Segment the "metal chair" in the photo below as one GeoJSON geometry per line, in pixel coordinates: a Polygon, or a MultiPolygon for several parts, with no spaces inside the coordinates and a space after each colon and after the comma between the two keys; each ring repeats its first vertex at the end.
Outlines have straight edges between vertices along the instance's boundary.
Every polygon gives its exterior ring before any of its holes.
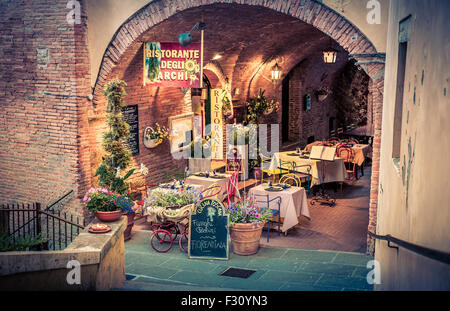
{"type": "Polygon", "coordinates": [[[311,176],[312,166],[309,164],[301,165],[297,165],[294,161],[293,166],[294,171],[293,173],[300,181],[300,185],[301,187],[305,181],[307,184],[306,190],[310,191],[311,185],[311,176]],[[306,170],[306,173],[305,173],[303,168],[307,169],[306,170]]]}
{"type": "MultiPolygon", "coordinates": [[[[271,210],[272,214],[272,217],[277,216],[278,216],[278,234],[280,237],[281,233],[281,214],[280,209],[282,200],[280,196],[278,196],[272,199],[269,199],[269,195],[265,195],[255,194],[253,195],[254,199],[254,203],[255,202],[257,206],[262,207],[262,208],[267,207],[271,210]],[[277,205],[276,209],[271,208],[270,206],[274,201],[277,205]],[[261,206],[257,203],[263,203],[266,205],[262,206],[261,206]]],[[[267,242],[269,242],[270,228],[270,222],[273,220],[270,220],[266,223],[268,224],[267,229],[267,242]]]]}
{"type": "Polygon", "coordinates": [[[268,175],[272,175],[273,171],[274,170],[270,170],[270,166],[272,159],[264,156],[261,154],[260,153],[261,161],[261,183],[263,183],[264,177],[264,173],[267,173],[268,175]]]}
{"type": "Polygon", "coordinates": [[[356,165],[353,161],[354,155],[352,148],[346,145],[343,145],[338,148],[336,152],[338,157],[343,158],[344,160],[344,165],[346,166],[346,170],[347,174],[352,176],[351,180],[352,179],[356,179],[357,178],[356,173],[356,165]]]}
{"type": "Polygon", "coordinates": [[[292,186],[297,187],[301,186],[301,182],[299,178],[298,178],[293,174],[285,174],[280,178],[279,182],[282,183],[290,184],[292,186]]]}
{"type": "Polygon", "coordinates": [[[340,139],[337,137],[330,137],[327,141],[327,143],[329,143],[333,145],[338,145],[340,143],[340,139]]]}

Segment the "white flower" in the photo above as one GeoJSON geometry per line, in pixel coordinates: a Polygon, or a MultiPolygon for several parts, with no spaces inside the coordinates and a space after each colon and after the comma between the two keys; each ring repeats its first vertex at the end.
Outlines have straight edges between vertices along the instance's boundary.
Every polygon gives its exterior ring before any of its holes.
{"type": "Polygon", "coordinates": [[[120,167],[117,167],[116,172],[116,178],[119,178],[120,176],[120,171],[121,173],[120,167]]]}
{"type": "Polygon", "coordinates": [[[140,168],[139,172],[145,176],[148,174],[148,169],[142,162],[140,168]]]}

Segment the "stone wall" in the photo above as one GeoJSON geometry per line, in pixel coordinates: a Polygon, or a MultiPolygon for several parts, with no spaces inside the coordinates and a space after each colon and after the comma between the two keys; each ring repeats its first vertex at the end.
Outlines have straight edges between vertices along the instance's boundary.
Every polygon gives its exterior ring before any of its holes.
{"type": "Polygon", "coordinates": [[[125,280],[125,264],[124,231],[127,225],[127,219],[124,215],[120,220],[108,224],[113,228],[109,233],[101,234],[93,234],[88,232],[88,228],[96,222],[91,223],[74,240],[64,251],[51,251],[9,252],[0,253],[0,291],[79,291],[109,290],[113,288],[120,288],[125,280]],[[80,284],[69,284],[66,279],[74,280],[73,274],[74,270],[73,265],[68,266],[69,261],[77,260],[80,265],[80,284]]]}

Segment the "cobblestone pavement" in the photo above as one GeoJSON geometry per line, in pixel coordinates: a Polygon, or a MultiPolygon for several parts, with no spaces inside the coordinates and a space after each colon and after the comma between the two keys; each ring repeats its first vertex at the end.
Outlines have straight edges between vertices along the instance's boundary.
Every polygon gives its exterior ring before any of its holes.
{"type": "Polygon", "coordinates": [[[241,256],[231,253],[229,261],[219,260],[192,260],[175,245],[168,253],[160,254],[153,250],[149,243],[151,231],[135,230],[132,239],[126,242],[125,247],[126,251],[125,255],[127,280],[121,290],[172,290],[176,291],[193,290],[250,290],[291,291],[363,291],[372,290],[373,286],[368,284],[366,277],[369,271],[366,267],[368,261],[372,258],[360,253],[354,253],[300,249],[262,246],[257,254],[252,256],[241,256]],[[229,267],[257,270],[249,278],[245,279],[219,275],[229,267]]]}

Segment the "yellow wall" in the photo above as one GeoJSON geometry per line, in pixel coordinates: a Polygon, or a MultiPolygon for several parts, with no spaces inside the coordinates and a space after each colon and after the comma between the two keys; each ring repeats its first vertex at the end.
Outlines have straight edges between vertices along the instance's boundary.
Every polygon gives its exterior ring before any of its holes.
{"type": "MultiPolygon", "coordinates": [[[[91,84],[94,85],[104,53],[114,34],[121,25],[131,16],[137,11],[151,1],[145,0],[86,0],[87,4],[88,24],[88,40],[89,54],[91,62],[91,84]]],[[[389,0],[378,0],[381,5],[381,25],[369,25],[366,18],[369,11],[366,6],[368,0],[324,0],[323,3],[345,17],[352,23],[362,31],[375,46],[378,52],[384,52],[386,45],[386,37],[389,0]]]]}
{"type": "MultiPolygon", "coordinates": [[[[450,152],[450,83],[449,79],[450,57],[450,22],[447,16],[450,11],[450,1],[432,0],[393,0],[391,6],[386,65],[381,150],[380,182],[377,229],[379,235],[390,234],[403,240],[433,249],[450,252],[450,165],[447,159],[450,152]],[[410,14],[412,15],[405,79],[400,164],[398,168],[393,164],[392,156],[394,113],[394,107],[396,92],[399,22],[410,14]]],[[[382,241],[376,244],[375,255],[381,266],[381,283],[377,288],[382,290],[435,289],[450,289],[450,266],[438,263],[402,249],[398,250],[388,248],[386,242],[382,241]]]]}

